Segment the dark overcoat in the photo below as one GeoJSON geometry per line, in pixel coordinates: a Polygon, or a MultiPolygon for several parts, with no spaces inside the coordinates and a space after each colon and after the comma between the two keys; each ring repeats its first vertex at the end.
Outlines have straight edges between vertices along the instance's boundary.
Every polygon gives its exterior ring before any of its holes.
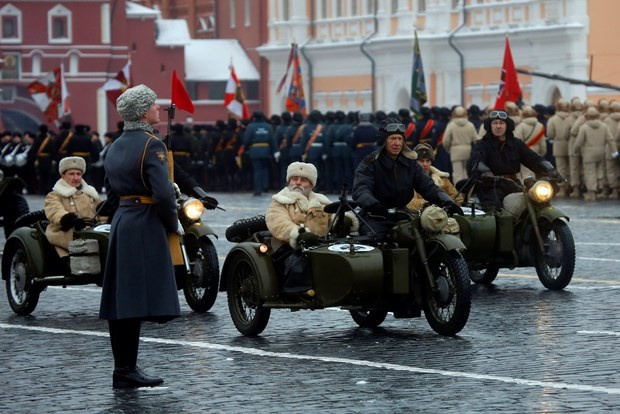
{"type": "Polygon", "coordinates": [[[150,196],[156,204],[136,203],[129,204],[122,200],[113,218],[101,300],[100,319],[113,319],[138,318],[144,320],[165,321],[181,315],[175,278],[166,234],[177,231],[178,218],[173,188],[168,176],[166,146],[157,137],[144,130],[131,130],[123,133],[110,147],[104,161],[104,166],[112,198],[123,196],[150,196]]]}

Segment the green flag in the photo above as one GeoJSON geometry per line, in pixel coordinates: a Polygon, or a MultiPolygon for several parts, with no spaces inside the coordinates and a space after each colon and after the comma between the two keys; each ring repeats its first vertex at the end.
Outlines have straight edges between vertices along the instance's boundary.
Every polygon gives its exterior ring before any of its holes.
{"type": "Polygon", "coordinates": [[[415,38],[413,54],[412,79],[411,84],[411,92],[410,107],[417,118],[421,115],[420,110],[423,105],[427,102],[427,95],[422,61],[417,34],[415,30],[415,38]]]}

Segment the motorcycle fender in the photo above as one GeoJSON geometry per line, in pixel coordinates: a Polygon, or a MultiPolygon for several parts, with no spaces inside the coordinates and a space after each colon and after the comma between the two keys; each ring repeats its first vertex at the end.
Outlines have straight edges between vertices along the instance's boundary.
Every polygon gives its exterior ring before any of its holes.
{"type": "MultiPolygon", "coordinates": [[[[37,239],[36,236],[37,231],[29,227],[21,227],[13,231],[11,235],[5,244],[4,253],[8,251],[8,247],[15,243],[21,243],[25,248],[28,260],[29,269],[31,272],[29,276],[34,277],[44,276],[46,274],[45,269],[44,247],[43,243],[47,243],[45,240],[37,239]]],[[[9,264],[4,262],[5,260],[9,261],[9,256],[3,253],[3,259],[2,268],[9,264]]],[[[8,278],[8,274],[2,274],[2,279],[6,280],[8,278]]]]}
{"type": "Polygon", "coordinates": [[[426,243],[427,245],[431,243],[436,242],[443,246],[447,251],[456,250],[463,250],[466,248],[464,244],[459,237],[451,234],[439,233],[437,234],[433,234],[426,238],[426,243]]]}
{"type": "Polygon", "coordinates": [[[538,218],[546,219],[548,222],[552,222],[558,219],[566,220],[564,221],[569,222],[569,217],[559,208],[552,206],[548,205],[538,210],[537,213],[538,218]]]}
{"type": "Polygon", "coordinates": [[[226,258],[221,272],[220,291],[225,291],[227,287],[227,281],[232,259],[239,254],[243,255],[249,258],[253,264],[259,280],[259,288],[261,297],[265,300],[273,300],[279,296],[279,285],[278,278],[271,255],[265,254],[259,252],[259,243],[244,242],[238,244],[230,250],[226,258]]]}
{"type": "Polygon", "coordinates": [[[191,234],[197,238],[195,239],[200,239],[201,237],[210,235],[214,236],[218,238],[217,234],[213,230],[207,223],[197,222],[192,224],[186,228],[184,230],[186,234],[191,234]]]}

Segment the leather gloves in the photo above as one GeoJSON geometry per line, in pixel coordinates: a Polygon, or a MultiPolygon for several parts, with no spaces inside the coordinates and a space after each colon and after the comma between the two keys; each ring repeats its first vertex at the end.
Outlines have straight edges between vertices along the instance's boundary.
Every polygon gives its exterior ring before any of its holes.
{"type": "Polygon", "coordinates": [[[455,203],[451,201],[447,201],[442,204],[442,206],[450,216],[456,214],[460,215],[464,215],[464,213],[462,209],[455,203]]]}
{"type": "Polygon", "coordinates": [[[370,214],[373,215],[378,216],[387,217],[389,213],[387,208],[383,205],[381,203],[377,203],[372,205],[367,209],[370,214]]]}
{"type": "Polygon", "coordinates": [[[84,220],[80,218],[74,213],[68,213],[61,217],[60,221],[61,231],[67,231],[72,228],[78,231],[84,229],[86,225],[84,220]]]}
{"type": "Polygon", "coordinates": [[[562,183],[566,181],[559,173],[556,169],[553,169],[547,172],[547,174],[550,179],[554,180],[558,183],[562,183]]]}
{"type": "Polygon", "coordinates": [[[215,198],[208,196],[202,188],[198,186],[194,187],[193,188],[194,194],[202,201],[207,209],[211,210],[216,208],[218,204],[218,202],[215,198]]]}
{"type": "Polygon", "coordinates": [[[320,243],[320,239],[317,235],[313,233],[308,231],[304,231],[299,234],[297,238],[297,242],[298,244],[306,247],[310,247],[316,245],[320,243]]]}
{"type": "Polygon", "coordinates": [[[216,208],[218,204],[218,202],[215,198],[208,196],[205,195],[205,196],[201,198],[201,200],[205,206],[206,209],[212,210],[216,208]]]}

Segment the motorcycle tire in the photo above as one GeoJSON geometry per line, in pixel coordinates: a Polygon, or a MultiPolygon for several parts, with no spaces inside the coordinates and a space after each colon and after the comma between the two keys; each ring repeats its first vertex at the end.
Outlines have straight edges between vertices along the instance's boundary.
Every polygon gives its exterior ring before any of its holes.
{"type": "Polygon", "coordinates": [[[16,228],[21,227],[19,223],[19,218],[29,213],[29,207],[25,198],[22,195],[16,194],[7,200],[3,200],[3,203],[6,203],[4,218],[4,230],[6,240],[9,236],[16,228]]]}
{"type": "Polygon", "coordinates": [[[9,243],[5,248],[2,260],[2,273],[6,278],[6,292],[9,304],[12,310],[18,315],[28,315],[32,313],[37,306],[41,290],[32,285],[30,274],[26,248],[21,242],[15,241],[9,243]]]}
{"type": "Polygon", "coordinates": [[[226,238],[229,242],[238,243],[247,239],[254,233],[267,230],[267,227],[264,215],[258,215],[250,218],[237,220],[232,225],[228,227],[225,233],[226,238]]]}
{"type": "Polygon", "coordinates": [[[440,335],[453,336],[462,330],[466,324],[470,313],[471,305],[471,286],[469,276],[469,270],[465,261],[461,254],[456,251],[447,251],[439,248],[429,259],[429,265],[434,277],[437,289],[432,291],[427,282],[423,294],[423,307],[425,316],[432,329],[440,335]]]}
{"type": "Polygon", "coordinates": [[[471,281],[477,284],[482,284],[487,285],[492,283],[496,278],[499,272],[499,268],[494,266],[490,266],[485,269],[479,270],[470,270],[470,277],[471,281]]]}
{"type": "Polygon", "coordinates": [[[262,306],[263,301],[260,294],[260,286],[258,272],[251,258],[246,253],[238,252],[232,257],[226,278],[227,282],[227,292],[229,311],[234,324],[238,331],[246,336],[256,336],[263,332],[267,325],[271,314],[271,309],[262,306]]]}
{"type": "Polygon", "coordinates": [[[209,311],[213,306],[217,297],[220,277],[218,257],[215,247],[209,238],[203,237],[195,244],[194,251],[187,251],[190,258],[190,266],[191,274],[185,277],[183,285],[183,292],[188,305],[194,312],[203,313],[209,311]]]}
{"type": "Polygon", "coordinates": [[[385,319],[388,312],[384,310],[370,310],[366,311],[358,310],[350,310],[350,313],[353,319],[360,327],[367,328],[375,328],[381,325],[381,324],[385,319]]]}
{"type": "Polygon", "coordinates": [[[554,290],[562,290],[569,284],[572,279],[574,271],[576,254],[574,240],[571,232],[566,222],[560,220],[556,220],[550,223],[546,222],[540,223],[540,229],[546,254],[542,254],[539,249],[538,245],[534,245],[534,261],[537,274],[540,281],[547,289],[554,290]]]}

